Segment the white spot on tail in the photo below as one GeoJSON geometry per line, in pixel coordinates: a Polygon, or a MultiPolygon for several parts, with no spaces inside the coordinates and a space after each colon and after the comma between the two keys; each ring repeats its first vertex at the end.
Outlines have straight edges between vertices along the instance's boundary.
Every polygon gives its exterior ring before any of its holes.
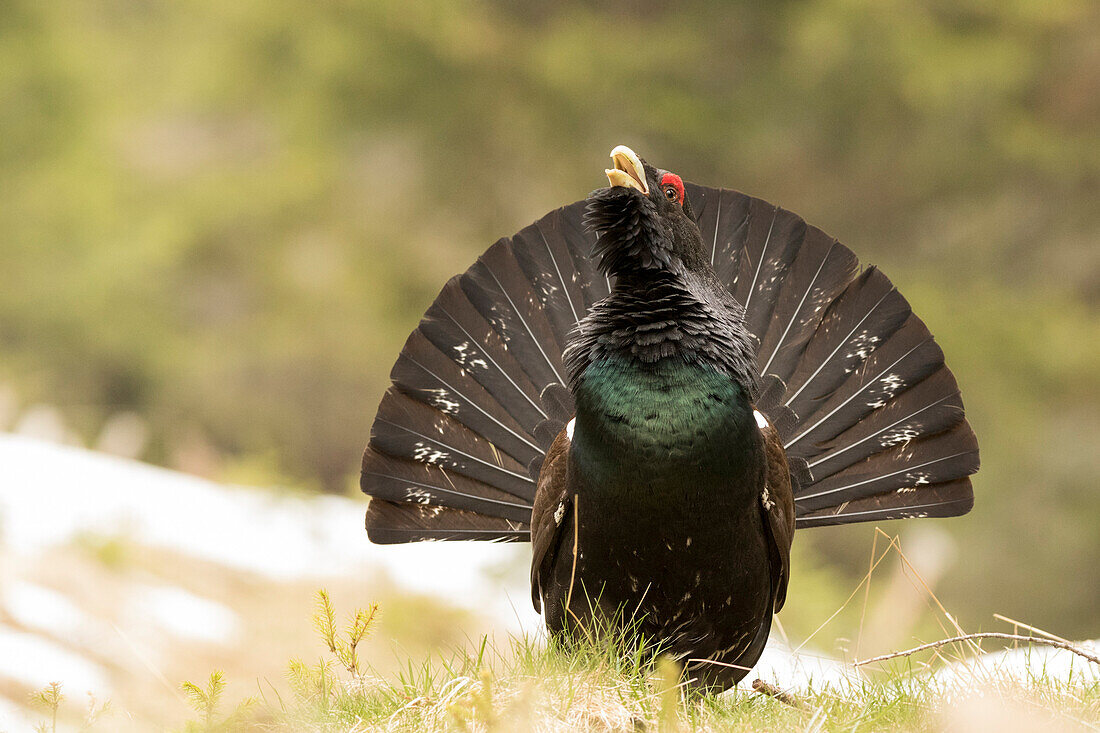
{"type": "Polygon", "coordinates": [[[418,441],[414,445],[413,455],[414,459],[418,461],[435,465],[440,463],[450,458],[447,452],[436,449],[431,446],[418,441]]]}
{"type": "Polygon", "coordinates": [[[460,404],[457,400],[451,399],[449,393],[442,388],[424,390],[431,395],[431,403],[442,412],[449,415],[453,415],[459,413],[460,404]]]}
{"type": "Polygon", "coordinates": [[[890,432],[884,433],[880,440],[880,445],[885,448],[908,443],[919,436],[919,430],[910,427],[906,427],[890,432]]]}
{"type": "Polygon", "coordinates": [[[466,342],[452,347],[455,354],[454,361],[464,368],[474,368],[487,369],[488,365],[486,361],[480,357],[474,358],[471,353],[473,350],[469,342],[466,342]]]}
{"type": "Polygon", "coordinates": [[[567,423],[566,427],[566,431],[567,439],[571,442],[573,438],[575,423],[575,417],[567,423]]]}
{"type": "Polygon", "coordinates": [[[763,430],[768,427],[769,424],[766,417],[758,410],[754,409],[753,414],[759,429],[763,430]]]}
{"type": "Polygon", "coordinates": [[[432,497],[430,493],[422,488],[406,487],[406,499],[410,500],[422,505],[426,505],[430,503],[432,497]]]}

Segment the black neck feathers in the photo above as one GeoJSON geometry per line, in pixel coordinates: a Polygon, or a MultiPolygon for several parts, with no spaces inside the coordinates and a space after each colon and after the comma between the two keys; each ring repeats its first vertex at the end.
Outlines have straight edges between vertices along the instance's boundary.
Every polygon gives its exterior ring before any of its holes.
{"type": "Polygon", "coordinates": [[[586,223],[599,234],[593,250],[601,270],[614,280],[610,296],[595,304],[573,333],[563,356],[571,383],[574,387],[589,364],[607,358],[628,358],[646,365],[667,359],[710,365],[734,378],[752,396],[758,383],[754,341],[744,325],[744,311],[717,279],[702,255],[702,243],[697,227],[685,217],[670,217],[646,196],[632,189],[616,187],[594,191],[588,199],[586,223]]]}
{"type": "Polygon", "coordinates": [[[675,241],[673,234],[658,213],[657,207],[651,199],[635,190],[623,187],[597,189],[589,196],[585,220],[587,226],[599,234],[593,250],[599,269],[610,277],[620,277],[631,273],[674,270],[683,267],[674,250],[675,241]]]}

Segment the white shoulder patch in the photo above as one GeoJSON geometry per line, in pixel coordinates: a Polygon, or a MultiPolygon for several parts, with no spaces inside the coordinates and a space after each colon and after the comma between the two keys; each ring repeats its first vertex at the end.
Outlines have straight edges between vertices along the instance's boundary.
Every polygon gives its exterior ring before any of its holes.
{"type": "Polygon", "coordinates": [[[572,440],[574,431],[575,421],[575,417],[567,423],[565,430],[567,437],[571,442],[572,440]]]}
{"type": "Polygon", "coordinates": [[[770,499],[770,493],[766,484],[761,494],[761,501],[764,508],[769,511],[775,506],[775,502],[770,499]]]}
{"type": "Polygon", "coordinates": [[[565,511],[565,506],[564,501],[560,501],[558,505],[554,512],[553,517],[556,526],[560,526],[564,517],[565,511]]]}
{"type": "Polygon", "coordinates": [[[769,424],[765,416],[758,410],[754,409],[753,413],[757,424],[759,429],[763,430],[768,427],[769,424]]]}

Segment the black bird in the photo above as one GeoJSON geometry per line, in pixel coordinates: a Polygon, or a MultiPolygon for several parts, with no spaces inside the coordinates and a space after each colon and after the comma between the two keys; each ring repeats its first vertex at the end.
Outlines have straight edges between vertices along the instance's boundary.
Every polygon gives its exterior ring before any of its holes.
{"type": "Polygon", "coordinates": [[[737,192],[687,184],[621,146],[612,151],[611,184],[492,245],[467,272],[449,281],[406,343],[391,373],[393,384],[381,402],[363,462],[361,489],[371,496],[366,521],[369,538],[378,543],[457,539],[532,541],[532,600],[554,634],[568,638],[570,630],[622,622],[678,657],[698,685],[717,690],[738,682],[758,659],[787,592],[790,547],[795,528],[909,517],[960,515],[974,504],[969,475],[978,469],[978,451],[956,383],[930,333],[887,278],[873,266],[861,270],[853,252],[790,212],[737,192]]]}

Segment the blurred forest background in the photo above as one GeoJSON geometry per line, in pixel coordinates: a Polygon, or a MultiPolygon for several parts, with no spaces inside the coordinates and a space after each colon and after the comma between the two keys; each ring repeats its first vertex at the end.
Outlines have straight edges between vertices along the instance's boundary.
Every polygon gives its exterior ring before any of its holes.
{"type": "MultiPolygon", "coordinates": [[[[939,340],[958,379],[983,451],[974,512],[962,519],[927,524],[950,559],[936,590],[967,627],[990,626],[994,610],[1076,639],[1100,634],[1100,4],[1086,0],[821,0],[763,3],[402,2],[5,0],[0,12],[0,429],[40,432],[221,480],[344,493],[357,491],[358,462],[394,356],[441,285],[494,241],[601,185],[608,150],[622,142],[691,181],[736,188],[797,212],[888,272],[939,340]]],[[[788,626],[809,632],[846,597],[866,568],[872,527],[801,532],[788,626]]],[[[921,541],[919,523],[887,526],[921,541]]]]}

